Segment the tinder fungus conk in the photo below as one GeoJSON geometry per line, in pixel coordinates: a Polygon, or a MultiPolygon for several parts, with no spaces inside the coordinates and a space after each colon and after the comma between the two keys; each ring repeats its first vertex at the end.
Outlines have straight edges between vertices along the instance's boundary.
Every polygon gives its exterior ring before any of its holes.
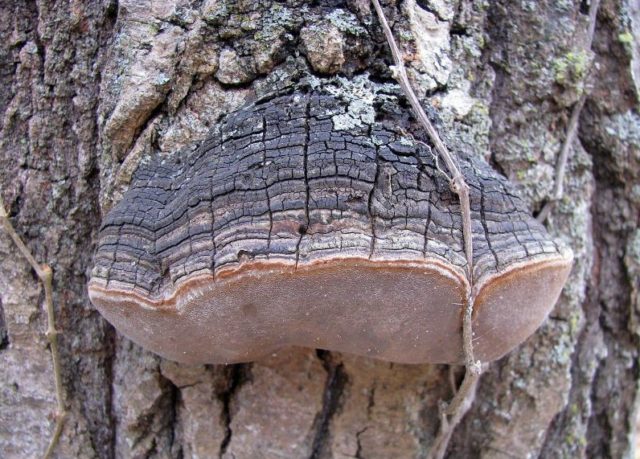
{"type": "MultiPolygon", "coordinates": [[[[408,121],[407,110],[400,110],[394,94],[377,94],[371,99],[319,88],[267,97],[225,118],[195,152],[163,158],[139,168],[123,200],[104,217],[88,293],[96,307],[123,334],[148,349],[170,359],[190,363],[228,363],[252,361],[287,345],[320,348],[406,363],[458,363],[462,361],[461,317],[467,289],[460,208],[429,147],[408,137],[398,126],[408,121]]],[[[506,179],[497,174],[483,160],[461,156],[461,167],[470,187],[476,300],[473,323],[476,358],[488,362],[512,350],[540,326],[559,296],[571,266],[572,252],[557,245],[531,216],[506,179]]]]}

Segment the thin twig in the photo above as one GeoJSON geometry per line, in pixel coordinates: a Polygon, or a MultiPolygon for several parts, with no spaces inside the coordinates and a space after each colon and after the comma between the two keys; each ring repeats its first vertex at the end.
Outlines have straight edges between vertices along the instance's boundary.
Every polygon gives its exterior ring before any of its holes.
{"type": "MultiPolygon", "coordinates": [[[[564,193],[563,184],[566,167],[577,132],[578,124],[580,115],[586,100],[586,93],[583,93],[578,101],[573,107],[569,123],[566,132],[565,140],[559,157],[556,166],[553,192],[539,213],[536,218],[540,223],[544,223],[553,208],[558,201],[562,199],[564,193]]],[[[589,12],[589,26],[586,41],[585,49],[591,49],[595,31],[597,16],[600,0],[591,0],[589,12]]]]}
{"type": "Polygon", "coordinates": [[[455,366],[449,364],[448,369],[448,373],[449,385],[451,390],[455,395],[455,391],[456,393],[458,387],[456,379],[456,370],[455,366]]]}
{"type": "Polygon", "coordinates": [[[482,371],[482,366],[480,362],[476,362],[473,354],[472,327],[472,319],[474,306],[473,285],[473,254],[471,224],[471,213],[469,195],[469,188],[464,179],[455,157],[449,151],[441,139],[436,129],[429,120],[412,88],[406,72],[402,55],[400,50],[396,43],[381,6],[378,0],[372,0],[392,54],[395,65],[392,69],[393,76],[398,81],[410,104],[418,120],[426,130],[439,155],[443,158],[451,175],[450,187],[458,196],[460,201],[462,222],[462,231],[467,264],[466,271],[469,290],[463,316],[463,347],[466,371],[462,384],[449,405],[442,405],[440,430],[428,455],[433,458],[440,458],[444,456],[452,433],[474,400],[478,381],[482,371]]]}
{"type": "Polygon", "coordinates": [[[574,106],[572,112],[569,124],[567,129],[565,141],[556,165],[554,189],[552,194],[539,213],[536,218],[541,224],[545,221],[550,213],[556,202],[563,198],[563,184],[567,161],[577,132],[578,123],[580,114],[587,97],[583,94],[579,100],[574,106]]]}
{"type": "Polygon", "coordinates": [[[61,366],[57,338],[58,332],[55,327],[55,321],[52,288],[52,280],[53,276],[52,269],[46,264],[40,265],[35,259],[31,252],[24,243],[13,227],[6,211],[1,196],[0,198],[0,220],[5,230],[36,273],[43,285],[45,294],[45,300],[48,324],[47,329],[45,334],[48,340],[50,347],[54,373],[57,405],[57,411],[55,415],[56,424],[47,449],[43,457],[46,458],[50,457],[61,435],[64,421],[67,414],[64,402],[64,392],[61,374],[61,366]]]}
{"type": "MultiPolygon", "coordinates": [[[[478,382],[483,371],[484,367],[481,362],[473,360],[472,337],[472,308],[466,308],[463,320],[463,344],[466,361],[465,362],[466,371],[462,383],[449,404],[442,402],[440,406],[440,416],[441,420],[439,430],[427,457],[430,459],[443,459],[451,437],[455,429],[472,405],[476,395],[478,382]]],[[[468,298],[468,304],[473,304],[473,298],[468,298]]]]}
{"type": "Polygon", "coordinates": [[[440,407],[440,428],[428,454],[428,459],[441,459],[445,456],[450,439],[456,427],[471,407],[476,395],[478,383],[480,378],[480,373],[472,378],[465,377],[465,381],[469,381],[466,387],[461,386],[453,400],[464,390],[465,392],[464,398],[464,403],[460,404],[451,418],[448,417],[447,411],[450,410],[452,404],[448,406],[443,401],[440,407]]]}

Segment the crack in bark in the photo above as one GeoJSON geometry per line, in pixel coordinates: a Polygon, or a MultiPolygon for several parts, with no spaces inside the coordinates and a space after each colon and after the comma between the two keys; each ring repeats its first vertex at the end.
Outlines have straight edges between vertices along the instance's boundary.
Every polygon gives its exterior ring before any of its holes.
{"type": "Polygon", "coordinates": [[[305,189],[306,194],[304,211],[305,215],[305,224],[298,227],[299,239],[296,246],[295,266],[297,269],[300,255],[300,246],[310,224],[309,210],[310,190],[308,175],[308,158],[309,154],[308,149],[310,138],[310,124],[311,96],[307,95],[307,98],[305,108],[305,131],[304,135],[305,139],[303,147],[303,165],[305,189]]]}
{"type": "MultiPolygon", "coordinates": [[[[480,220],[485,233],[485,239],[487,243],[488,248],[493,256],[497,269],[501,266],[496,252],[492,245],[490,238],[490,233],[486,222],[485,207],[485,198],[484,185],[482,181],[479,182],[481,188],[480,211],[481,216],[480,220]]],[[[523,248],[527,251],[527,255],[529,255],[525,245],[523,243],[523,248]]]]}
{"type": "Polygon", "coordinates": [[[369,253],[369,259],[373,258],[373,252],[374,254],[376,240],[377,238],[375,228],[375,220],[376,218],[374,210],[374,203],[373,203],[375,192],[379,183],[380,179],[380,175],[381,167],[379,157],[379,146],[375,144],[375,166],[376,166],[374,178],[370,192],[368,197],[367,206],[369,217],[370,224],[371,228],[371,239],[369,253]]]}
{"type": "Polygon", "coordinates": [[[178,443],[178,451],[174,451],[173,448],[176,443],[177,434],[176,430],[178,425],[177,418],[181,395],[181,390],[169,379],[162,376],[168,382],[168,394],[170,401],[168,408],[169,428],[168,437],[170,451],[173,455],[180,456],[182,452],[182,447],[178,443]]]}
{"type": "Polygon", "coordinates": [[[330,455],[331,422],[340,407],[341,399],[346,385],[348,381],[348,377],[342,363],[338,363],[329,351],[317,350],[316,353],[327,373],[327,377],[323,394],[322,410],[318,414],[314,423],[313,431],[314,433],[311,451],[309,459],[323,459],[330,455]]]}
{"type": "Polygon", "coordinates": [[[104,384],[107,393],[106,397],[106,415],[103,421],[107,432],[105,436],[108,441],[105,442],[106,446],[106,453],[107,457],[115,457],[117,448],[116,427],[116,423],[117,415],[114,404],[114,390],[116,383],[115,379],[116,353],[116,332],[114,328],[105,324],[105,342],[105,353],[106,357],[104,363],[104,372],[106,380],[104,384]]]}
{"type": "Polygon", "coordinates": [[[355,459],[366,459],[362,456],[362,452],[361,435],[366,431],[367,431],[368,427],[364,427],[363,429],[359,430],[356,434],[356,442],[357,446],[355,455],[354,456],[355,459]]]}
{"type": "Polygon", "coordinates": [[[2,303],[2,299],[0,297],[0,351],[6,349],[9,345],[9,340],[8,331],[6,326],[6,322],[2,303]]]}
{"type": "Polygon", "coordinates": [[[232,420],[231,407],[231,403],[241,387],[248,381],[248,374],[251,364],[236,364],[224,368],[227,380],[227,386],[223,392],[217,395],[223,406],[221,416],[221,421],[225,431],[225,435],[219,449],[218,457],[222,458],[226,452],[232,439],[233,433],[231,426],[232,420]]]}

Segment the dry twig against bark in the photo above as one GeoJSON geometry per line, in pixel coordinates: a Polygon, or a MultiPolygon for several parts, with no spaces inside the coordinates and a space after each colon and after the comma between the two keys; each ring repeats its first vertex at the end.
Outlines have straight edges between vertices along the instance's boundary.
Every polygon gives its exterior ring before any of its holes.
{"type": "Polygon", "coordinates": [[[410,103],[415,115],[428,134],[438,153],[444,160],[452,176],[450,183],[451,189],[459,196],[461,207],[463,233],[465,253],[467,261],[467,278],[469,285],[469,290],[463,318],[463,347],[466,371],[463,382],[449,405],[444,404],[441,408],[441,424],[440,429],[429,454],[433,458],[440,458],[444,456],[450,438],[455,428],[470,407],[474,399],[478,381],[482,371],[482,364],[474,360],[472,337],[472,318],[474,302],[473,291],[473,262],[470,203],[469,196],[469,189],[457,164],[457,160],[444,144],[435,128],[429,120],[412,88],[407,75],[401,51],[398,47],[381,6],[378,0],[372,0],[388,43],[390,47],[395,65],[392,69],[394,77],[398,82],[410,103]]]}
{"type": "MultiPolygon", "coordinates": [[[[580,114],[584,106],[586,99],[586,93],[583,94],[573,107],[569,123],[567,127],[565,140],[559,157],[556,166],[553,192],[539,213],[536,218],[540,223],[544,223],[556,203],[562,199],[564,193],[563,184],[566,166],[577,131],[580,114]]],[[[592,0],[590,5],[589,14],[589,27],[587,36],[585,49],[590,50],[592,45],[600,0],[592,0]]]]}
{"type": "Polygon", "coordinates": [[[1,196],[0,199],[0,220],[5,230],[36,273],[43,285],[45,294],[45,301],[48,326],[45,334],[48,340],[50,346],[55,380],[55,388],[57,404],[55,417],[56,423],[55,428],[43,457],[46,458],[50,457],[57,444],[60,437],[67,412],[64,402],[64,392],[61,375],[60,358],[57,339],[58,332],[55,327],[55,322],[53,298],[52,284],[53,274],[52,269],[46,264],[39,264],[24,243],[13,227],[6,211],[1,196]]]}

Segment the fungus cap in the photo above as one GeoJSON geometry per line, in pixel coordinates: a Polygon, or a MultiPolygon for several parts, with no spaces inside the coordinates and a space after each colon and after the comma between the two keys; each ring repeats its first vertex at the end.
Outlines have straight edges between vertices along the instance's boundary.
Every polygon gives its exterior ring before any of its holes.
{"type": "MultiPolygon", "coordinates": [[[[434,153],[396,128],[393,111],[371,106],[377,116],[355,116],[349,99],[319,88],[265,99],[229,115],[195,151],[185,157],[171,156],[140,167],[122,201],[103,219],[89,291],[92,302],[118,330],[142,346],[172,360],[190,363],[230,363],[256,360],[284,346],[303,346],[351,353],[404,363],[458,363],[462,362],[461,315],[468,289],[459,202],[439,170],[434,153]]],[[[538,329],[555,303],[570,271],[572,253],[552,240],[541,225],[532,219],[508,182],[480,159],[461,157],[461,168],[470,187],[474,257],[474,346],[477,358],[487,362],[506,354],[538,329]]]]}

